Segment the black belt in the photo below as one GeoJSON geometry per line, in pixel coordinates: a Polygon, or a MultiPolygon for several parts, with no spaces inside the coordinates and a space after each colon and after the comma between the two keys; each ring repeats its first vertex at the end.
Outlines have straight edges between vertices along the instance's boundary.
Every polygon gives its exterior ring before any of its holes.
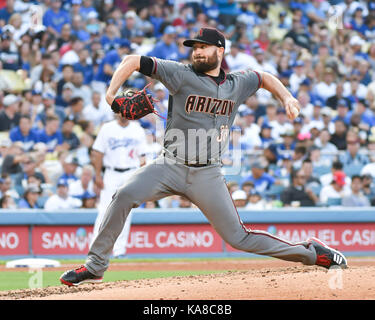
{"type": "Polygon", "coordinates": [[[105,167],[105,169],[107,169],[117,172],[125,172],[133,169],[135,168],[119,168],[105,167]]]}
{"type": "Polygon", "coordinates": [[[199,163],[193,164],[195,163],[190,163],[187,161],[184,162],[180,161],[174,157],[170,156],[164,152],[163,154],[164,156],[165,157],[173,160],[177,162],[175,163],[181,163],[187,166],[192,167],[203,167],[211,165],[217,163],[217,162],[210,160],[209,160],[205,163],[199,163]]]}
{"type": "Polygon", "coordinates": [[[212,162],[210,161],[206,162],[208,163],[204,163],[202,164],[200,163],[194,164],[187,162],[183,163],[187,166],[192,167],[204,167],[212,164],[212,162]]]}

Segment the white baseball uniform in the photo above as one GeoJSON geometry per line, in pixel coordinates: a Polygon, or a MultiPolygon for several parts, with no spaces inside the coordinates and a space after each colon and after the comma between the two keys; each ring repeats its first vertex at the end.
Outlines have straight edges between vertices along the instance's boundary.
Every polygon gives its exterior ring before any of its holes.
{"type": "MultiPolygon", "coordinates": [[[[136,169],[140,167],[140,157],[145,154],[146,146],[146,137],[144,129],[136,121],[130,121],[126,127],[123,127],[118,124],[117,119],[103,124],[93,145],[93,149],[104,154],[103,159],[104,174],[103,179],[104,187],[101,191],[98,207],[98,215],[94,227],[94,239],[98,233],[100,225],[113,195],[120,186],[123,185],[136,169]]],[[[124,255],[126,252],[126,246],[130,230],[131,216],[127,221],[120,235],[114,245],[113,252],[114,256],[124,255]]]]}

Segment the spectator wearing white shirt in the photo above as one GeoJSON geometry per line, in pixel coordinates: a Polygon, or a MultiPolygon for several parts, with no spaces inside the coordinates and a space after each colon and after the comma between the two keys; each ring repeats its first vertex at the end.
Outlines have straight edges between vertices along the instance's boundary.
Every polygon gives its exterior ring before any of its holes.
{"type": "Polygon", "coordinates": [[[260,129],[259,125],[255,123],[255,116],[254,111],[248,108],[245,109],[245,110],[239,113],[242,120],[242,124],[241,127],[243,127],[244,133],[244,135],[240,137],[240,142],[252,148],[261,146],[261,140],[259,135],[260,131],[260,129]]]}
{"type": "MultiPolygon", "coordinates": [[[[343,169],[343,165],[341,162],[337,161],[335,161],[334,163],[333,161],[331,168],[331,172],[323,175],[320,178],[320,183],[324,186],[330,185],[332,183],[335,172],[344,170],[343,169]]],[[[346,185],[350,185],[351,181],[351,178],[347,176],[345,176],[345,183],[346,185]]]]}
{"type": "Polygon", "coordinates": [[[249,68],[249,66],[256,65],[257,63],[254,57],[245,53],[240,50],[240,44],[234,43],[232,43],[230,48],[230,52],[226,55],[225,60],[228,64],[229,68],[232,72],[243,70],[249,68]]]}
{"type": "Polygon", "coordinates": [[[82,112],[82,116],[85,120],[93,122],[94,126],[97,128],[103,123],[108,121],[113,120],[114,116],[113,113],[110,108],[101,103],[102,99],[102,95],[101,93],[97,91],[93,91],[91,98],[91,104],[86,105],[83,110],[82,112]]]}
{"type": "Polygon", "coordinates": [[[69,190],[67,182],[64,180],[60,180],[57,184],[57,189],[56,194],[53,195],[48,198],[45,204],[44,208],[47,210],[51,211],[60,210],[64,210],[80,208],[83,202],[79,199],[69,196],[68,191],[69,190]]]}
{"type": "Polygon", "coordinates": [[[82,167],[82,171],[81,174],[80,179],[77,180],[72,182],[69,186],[69,195],[73,197],[80,198],[84,195],[85,191],[86,192],[94,193],[94,182],[93,180],[95,171],[94,170],[93,166],[88,164],[82,167]]]}
{"type": "Polygon", "coordinates": [[[345,180],[346,176],[343,171],[336,171],[333,175],[333,179],[331,184],[325,186],[321,189],[319,198],[321,205],[330,205],[330,203],[337,205],[340,205],[343,198],[350,195],[351,191],[350,192],[350,187],[346,184],[345,180]]]}
{"type": "Polygon", "coordinates": [[[338,151],[337,147],[329,141],[330,141],[331,136],[328,130],[329,129],[323,128],[320,132],[318,138],[316,138],[314,142],[316,146],[318,146],[322,152],[322,156],[323,158],[327,158],[331,160],[337,155],[338,151]]]}
{"type": "Polygon", "coordinates": [[[290,90],[291,88],[292,93],[297,93],[302,82],[302,81],[306,79],[305,68],[305,64],[302,60],[298,60],[294,65],[294,71],[290,77],[289,81],[290,85],[290,90]]]}
{"type": "Polygon", "coordinates": [[[369,200],[364,194],[362,188],[363,184],[363,180],[361,176],[357,175],[353,175],[352,178],[351,186],[351,190],[350,194],[342,198],[342,205],[348,207],[360,207],[369,206],[371,205],[369,200]]]}
{"type": "Polygon", "coordinates": [[[361,76],[358,70],[353,70],[350,76],[350,79],[343,84],[343,91],[344,89],[343,96],[346,98],[351,96],[355,96],[358,99],[366,99],[367,93],[367,88],[364,84],[360,83],[360,80],[361,76]]]}
{"type": "Polygon", "coordinates": [[[332,68],[327,68],[324,70],[323,81],[322,81],[315,85],[314,89],[314,93],[323,100],[325,101],[330,97],[335,95],[336,93],[335,73],[334,72],[332,68]]]}

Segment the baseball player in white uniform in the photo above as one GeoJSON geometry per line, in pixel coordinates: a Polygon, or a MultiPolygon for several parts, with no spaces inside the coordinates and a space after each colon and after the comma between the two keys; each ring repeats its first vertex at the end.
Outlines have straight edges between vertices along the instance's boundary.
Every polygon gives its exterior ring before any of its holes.
{"type": "MultiPolygon", "coordinates": [[[[119,187],[125,183],[134,170],[145,164],[146,136],[144,129],[136,121],[132,121],[116,116],[115,120],[103,124],[97,136],[92,149],[92,160],[95,170],[95,182],[98,188],[101,189],[98,207],[98,215],[95,221],[93,239],[97,236],[99,228],[104,216],[106,209],[110,202],[113,195],[119,187]]],[[[113,248],[113,257],[119,257],[124,256],[126,252],[126,246],[130,230],[131,216],[127,221],[113,248]]]]}

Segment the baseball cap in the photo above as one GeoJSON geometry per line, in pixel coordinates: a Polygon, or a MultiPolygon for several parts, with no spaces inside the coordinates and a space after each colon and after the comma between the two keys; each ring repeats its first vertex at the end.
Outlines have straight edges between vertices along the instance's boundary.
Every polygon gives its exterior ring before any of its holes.
{"type": "Polygon", "coordinates": [[[166,27],[163,33],[163,34],[168,35],[177,33],[176,32],[176,28],[171,25],[170,25],[166,27]]]}
{"type": "Polygon", "coordinates": [[[38,186],[34,185],[29,185],[26,189],[25,191],[25,195],[27,193],[40,193],[41,190],[40,190],[38,186]]]}
{"type": "Polygon", "coordinates": [[[248,108],[246,108],[246,109],[240,112],[240,116],[242,117],[250,115],[254,115],[254,111],[248,108]]]}
{"type": "Polygon", "coordinates": [[[337,171],[333,173],[333,181],[340,186],[344,186],[345,184],[345,178],[346,176],[344,172],[342,171],[337,171]]]}
{"type": "Polygon", "coordinates": [[[188,39],[183,42],[184,45],[188,47],[192,47],[196,42],[203,43],[211,45],[214,45],[218,47],[224,47],[225,49],[225,38],[223,34],[216,29],[212,28],[201,28],[196,36],[192,39],[188,39]]]}
{"type": "Polygon", "coordinates": [[[64,84],[62,89],[64,90],[67,89],[74,90],[74,85],[70,82],[68,82],[64,84]]]}
{"type": "Polygon", "coordinates": [[[59,181],[58,179],[57,186],[57,187],[62,186],[68,187],[68,184],[66,180],[64,179],[60,179],[59,181]]]}
{"type": "Polygon", "coordinates": [[[131,44],[129,40],[125,39],[121,39],[119,43],[119,47],[122,48],[130,48],[131,46],[131,44]]]}
{"type": "Polygon", "coordinates": [[[232,193],[232,199],[235,200],[246,200],[247,198],[246,192],[243,190],[237,190],[232,193]]]}
{"type": "Polygon", "coordinates": [[[17,102],[20,101],[20,98],[17,96],[13,94],[9,94],[3,98],[3,102],[4,106],[8,106],[17,102]]]}
{"type": "Polygon", "coordinates": [[[300,60],[297,60],[294,65],[294,67],[301,67],[305,65],[304,61],[300,60]]]}
{"type": "Polygon", "coordinates": [[[252,168],[263,169],[267,168],[266,167],[261,161],[258,161],[253,163],[252,168]]]}
{"type": "Polygon", "coordinates": [[[90,191],[88,191],[86,190],[82,195],[81,197],[83,201],[83,199],[88,199],[95,198],[97,197],[95,193],[90,191]]]}

